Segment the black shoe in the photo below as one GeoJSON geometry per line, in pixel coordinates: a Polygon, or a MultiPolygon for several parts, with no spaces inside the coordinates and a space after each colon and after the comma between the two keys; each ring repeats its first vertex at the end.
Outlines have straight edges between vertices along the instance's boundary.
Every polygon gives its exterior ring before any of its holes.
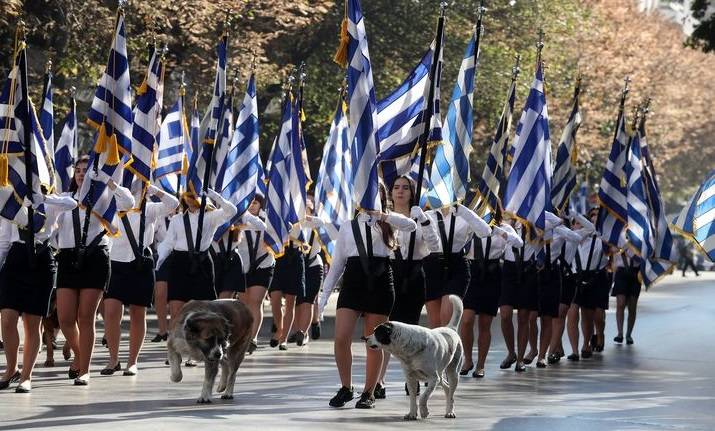
{"type": "Polygon", "coordinates": [[[469,372],[470,371],[474,368],[474,367],[473,363],[469,368],[464,368],[459,371],[459,375],[462,376],[466,376],[469,372]]]}
{"type": "Polygon", "coordinates": [[[155,343],[165,341],[167,341],[168,337],[168,333],[164,333],[166,334],[158,334],[153,338],[150,341],[150,342],[155,343]]]}
{"type": "Polygon", "coordinates": [[[272,334],[277,332],[277,327],[274,322],[271,327],[271,332],[272,334]]]}
{"type": "Polygon", "coordinates": [[[574,353],[573,353],[567,356],[567,358],[568,360],[573,361],[578,361],[580,360],[580,356],[578,354],[574,353]]]}
{"type": "Polygon", "coordinates": [[[531,364],[536,357],[537,356],[534,356],[530,358],[526,357],[524,358],[523,363],[527,365],[531,364]]]}
{"type": "Polygon", "coordinates": [[[184,366],[187,367],[197,367],[198,365],[195,360],[190,359],[186,361],[185,360],[184,366]]]}
{"type": "Polygon", "coordinates": [[[504,359],[500,365],[500,369],[508,369],[515,363],[517,359],[515,354],[510,354],[512,355],[509,355],[504,359]]]}
{"type": "Polygon", "coordinates": [[[0,349],[4,349],[4,345],[1,339],[0,341],[0,349]]]}
{"type": "Polygon", "coordinates": [[[250,355],[254,353],[258,346],[256,342],[253,340],[251,340],[247,349],[247,353],[250,355]]]}
{"type": "Polygon", "coordinates": [[[485,376],[485,371],[483,368],[477,370],[472,373],[472,377],[475,378],[484,378],[485,376]]]}
{"type": "Polygon", "coordinates": [[[632,337],[631,336],[627,336],[626,339],[626,343],[627,345],[631,345],[634,344],[634,341],[632,337]]]}
{"type": "Polygon", "coordinates": [[[383,386],[379,383],[377,383],[373,392],[373,395],[375,399],[386,399],[386,391],[384,386],[383,386]]]}
{"type": "Polygon", "coordinates": [[[360,409],[371,409],[375,407],[375,397],[371,395],[367,392],[363,392],[361,396],[359,401],[356,403],[355,408],[360,409]]]}
{"type": "Polygon", "coordinates": [[[101,342],[102,346],[108,347],[106,337],[103,336],[101,342]]]}
{"type": "Polygon", "coordinates": [[[556,354],[557,353],[553,353],[548,356],[548,364],[555,364],[559,362],[560,360],[560,355],[556,354]]]}
{"type": "Polygon", "coordinates": [[[614,337],[613,341],[617,343],[622,343],[623,341],[623,336],[619,336],[621,335],[614,337]]]}
{"type": "Polygon", "coordinates": [[[581,357],[585,359],[588,359],[592,357],[592,351],[588,350],[582,350],[581,353],[581,357]]]}
{"type": "Polygon", "coordinates": [[[515,372],[519,372],[518,373],[527,371],[526,370],[526,367],[524,363],[517,362],[516,366],[515,367],[515,372]]]}
{"type": "Polygon", "coordinates": [[[7,389],[10,385],[11,384],[16,382],[19,381],[21,375],[19,371],[16,371],[9,379],[4,381],[0,381],[0,390],[2,390],[7,389]]]}
{"type": "Polygon", "coordinates": [[[310,336],[313,340],[317,340],[320,338],[321,334],[321,326],[319,322],[317,323],[312,323],[311,326],[311,332],[310,336]]]}
{"type": "Polygon", "coordinates": [[[297,339],[297,332],[296,332],[292,334],[286,339],[287,343],[295,343],[297,339]]]}
{"type": "Polygon", "coordinates": [[[121,364],[118,362],[115,367],[111,368],[112,367],[106,367],[100,371],[100,375],[103,375],[108,376],[112,375],[116,372],[121,371],[121,364]]]}
{"type": "Polygon", "coordinates": [[[71,379],[75,379],[79,377],[79,370],[72,369],[71,366],[68,370],[68,378],[71,379]]]}
{"type": "Polygon", "coordinates": [[[297,346],[303,346],[306,338],[305,334],[301,331],[299,331],[293,335],[295,335],[295,342],[297,346]]]}
{"type": "Polygon", "coordinates": [[[538,368],[542,368],[542,369],[547,367],[546,361],[542,359],[536,362],[536,367],[538,368]]]}
{"type": "Polygon", "coordinates": [[[281,343],[280,345],[279,343],[279,347],[278,345],[280,351],[286,351],[288,350],[287,345],[286,343],[281,343]]]}
{"type": "Polygon", "coordinates": [[[350,388],[343,386],[339,390],[335,396],[330,400],[329,405],[332,407],[343,407],[347,402],[351,401],[354,397],[354,392],[352,387],[350,388]]]}
{"type": "Polygon", "coordinates": [[[598,338],[595,334],[591,336],[590,343],[590,347],[591,347],[593,351],[597,345],[598,338]]]}
{"type": "Polygon", "coordinates": [[[279,342],[277,339],[272,338],[269,343],[270,347],[274,348],[278,346],[279,342]]]}

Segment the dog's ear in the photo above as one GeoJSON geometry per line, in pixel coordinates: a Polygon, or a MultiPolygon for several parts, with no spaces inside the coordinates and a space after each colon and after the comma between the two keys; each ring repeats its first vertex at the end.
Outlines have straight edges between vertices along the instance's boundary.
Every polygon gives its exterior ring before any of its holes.
{"type": "Polygon", "coordinates": [[[198,319],[195,318],[195,313],[192,313],[186,317],[184,324],[184,332],[186,333],[190,333],[195,334],[199,332],[200,332],[200,327],[198,319]]]}
{"type": "Polygon", "coordinates": [[[393,326],[391,322],[386,322],[376,327],[374,333],[375,337],[380,344],[385,345],[389,345],[391,342],[391,338],[393,331],[393,326]]]}

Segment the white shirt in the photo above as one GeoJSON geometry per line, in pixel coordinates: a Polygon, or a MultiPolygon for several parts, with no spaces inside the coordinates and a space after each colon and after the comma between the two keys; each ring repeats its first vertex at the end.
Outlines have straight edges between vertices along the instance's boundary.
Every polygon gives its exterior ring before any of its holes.
{"type": "MultiPolygon", "coordinates": [[[[453,240],[451,248],[448,252],[455,253],[459,253],[463,251],[467,242],[471,240],[473,233],[482,238],[487,238],[491,233],[491,228],[484,220],[471,210],[460,204],[449,208],[449,212],[447,216],[442,215],[444,223],[444,233],[448,241],[452,220],[452,215],[455,215],[454,219],[455,226],[453,240]]],[[[437,248],[432,250],[432,252],[444,252],[443,247],[447,244],[442,244],[438,212],[441,210],[431,210],[426,212],[427,216],[430,218],[435,230],[440,237],[440,240],[437,248]]]]}
{"type": "MultiPolygon", "coordinates": [[[[237,249],[241,258],[244,273],[248,273],[251,265],[248,237],[252,238],[250,239],[256,253],[255,259],[260,261],[256,269],[263,269],[271,267],[275,265],[275,258],[269,251],[263,240],[263,235],[266,228],[266,224],[261,217],[252,216],[260,222],[241,230],[237,249]]],[[[265,218],[265,212],[261,211],[259,214],[265,218]]]]}
{"type": "MultiPolygon", "coordinates": [[[[523,241],[516,232],[509,224],[503,222],[498,226],[493,226],[492,229],[490,250],[488,260],[500,259],[504,253],[506,248],[516,247],[519,248],[523,245],[523,241]]],[[[472,241],[468,246],[467,258],[473,260],[475,259],[475,241],[473,238],[472,241]]],[[[486,239],[481,240],[482,255],[486,254],[486,239]]]]}
{"type": "Polygon", "coordinates": [[[0,269],[4,264],[5,259],[10,248],[11,243],[10,239],[11,235],[11,223],[7,220],[0,217],[0,269]]]}
{"type": "MultiPolygon", "coordinates": [[[[551,261],[552,263],[556,262],[561,255],[562,247],[565,244],[578,244],[588,235],[583,228],[576,231],[574,231],[562,225],[554,227],[551,233],[552,238],[550,248],[551,261]]],[[[564,258],[568,258],[568,254],[566,254],[564,258]]]]}
{"type": "MultiPolygon", "coordinates": [[[[539,249],[539,243],[526,242],[522,244],[524,256],[523,261],[526,262],[530,260],[538,253],[539,249]]],[[[504,261],[514,262],[517,260],[512,247],[506,247],[504,254],[504,261]]],[[[522,231],[523,229],[520,223],[514,229],[518,236],[522,239],[522,231]]]]}
{"type": "MultiPolygon", "coordinates": [[[[153,243],[156,225],[164,222],[164,218],[170,215],[179,206],[179,201],[173,196],[167,193],[163,193],[160,199],[161,203],[150,202],[146,202],[144,239],[142,243],[146,249],[153,243]]],[[[123,262],[131,262],[136,258],[125,230],[124,224],[117,213],[114,220],[114,224],[119,226],[120,236],[111,239],[112,246],[110,253],[110,257],[112,261],[123,262]]],[[[126,213],[134,237],[139,245],[140,219],[141,213],[139,209],[134,209],[126,213]]]]}
{"type": "MultiPolygon", "coordinates": [[[[234,229],[241,229],[264,230],[266,225],[261,219],[247,212],[246,211],[234,225],[234,229]]],[[[222,242],[224,249],[227,247],[229,235],[231,233],[232,229],[227,229],[219,240],[214,240],[211,246],[214,251],[221,254],[221,247],[220,242],[222,242]]],[[[243,240],[243,236],[239,233],[237,239],[231,242],[231,250],[237,252],[240,242],[243,240]]]]}
{"type": "MultiPolygon", "coordinates": [[[[159,246],[157,267],[159,267],[172,251],[189,251],[184,224],[184,214],[188,214],[190,232],[194,241],[196,237],[200,212],[198,210],[194,212],[182,213],[172,216],[166,237],[159,246]]],[[[237,214],[237,209],[234,205],[218,195],[216,195],[216,201],[217,209],[210,211],[206,211],[204,215],[201,242],[197,247],[196,243],[194,248],[201,252],[207,251],[211,245],[214,235],[220,226],[232,219],[237,214]]]]}
{"type": "MultiPolygon", "coordinates": [[[[43,226],[39,232],[35,233],[35,242],[38,243],[46,241],[54,234],[57,228],[57,222],[58,218],[62,212],[73,210],[77,205],[77,201],[68,196],[48,195],[44,197],[44,208],[45,220],[43,226]]],[[[15,242],[24,243],[19,234],[19,227],[14,223],[8,222],[9,243],[15,242]]],[[[20,210],[21,218],[27,219],[28,208],[23,206],[20,210]]]]}
{"type": "MultiPolygon", "coordinates": [[[[332,263],[323,285],[324,290],[321,299],[321,311],[325,306],[330,294],[343,274],[348,257],[359,256],[358,249],[353,232],[351,220],[340,227],[332,259],[332,263]]],[[[391,251],[382,239],[382,231],[377,223],[377,219],[372,217],[366,213],[362,212],[357,215],[360,226],[360,233],[367,248],[367,243],[365,233],[365,223],[369,225],[373,249],[372,253],[373,257],[390,257],[391,251]]],[[[384,220],[399,231],[409,232],[416,231],[417,224],[410,218],[395,212],[389,212],[384,220]]]]}
{"type": "MultiPolygon", "coordinates": [[[[417,227],[414,233],[415,237],[415,241],[412,259],[418,261],[423,259],[432,253],[432,250],[436,250],[440,248],[440,238],[436,230],[435,223],[429,218],[429,224],[423,226],[419,221],[417,227]]],[[[398,231],[397,234],[397,242],[402,259],[408,259],[410,239],[414,232],[398,231]]],[[[396,251],[392,251],[391,257],[394,261],[396,257],[396,251]]]]}
{"type": "Polygon", "coordinates": [[[307,256],[308,269],[309,267],[323,266],[323,261],[320,253],[322,249],[322,244],[318,233],[316,229],[324,226],[324,222],[316,217],[313,217],[311,221],[307,220],[302,222],[302,226],[305,230],[304,234],[306,239],[310,242],[310,249],[307,256]],[[309,240],[312,236],[312,241],[309,240]]]}
{"type": "MultiPolygon", "coordinates": [[[[78,245],[75,240],[72,211],[63,211],[59,216],[57,221],[58,229],[56,230],[57,248],[64,249],[74,248],[78,245]]],[[[131,193],[127,188],[117,185],[115,190],[107,189],[115,198],[117,211],[126,211],[134,207],[135,201],[131,193]]],[[[89,217],[89,227],[87,233],[85,245],[89,245],[94,239],[104,231],[104,227],[96,216],[89,217]]],[[[85,208],[79,208],[80,234],[84,226],[85,214],[85,208]]],[[[105,235],[98,244],[100,245],[110,245],[110,239],[105,235]]],[[[74,195],[71,197],[75,198],[78,196],[74,195]]],[[[81,241],[78,237],[77,241],[81,241]]]]}

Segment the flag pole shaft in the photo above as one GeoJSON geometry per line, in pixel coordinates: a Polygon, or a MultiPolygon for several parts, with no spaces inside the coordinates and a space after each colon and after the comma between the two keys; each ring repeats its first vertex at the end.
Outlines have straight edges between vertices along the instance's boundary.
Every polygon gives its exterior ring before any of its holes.
{"type": "MultiPolygon", "coordinates": [[[[24,107],[23,112],[26,118],[26,122],[23,128],[24,136],[25,180],[29,200],[34,203],[33,188],[32,165],[32,154],[31,147],[32,129],[31,127],[32,121],[27,82],[27,60],[25,48],[21,52],[20,64],[21,84],[21,90],[24,107]]],[[[34,265],[35,256],[34,231],[33,221],[34,217],[34,209],[31,204],[28,210],[27,234],[28,238],[26,242],[30,266],[34,265]]],[[[25,39],[24,27],[22,31],[23,44],[25,39]]]]}

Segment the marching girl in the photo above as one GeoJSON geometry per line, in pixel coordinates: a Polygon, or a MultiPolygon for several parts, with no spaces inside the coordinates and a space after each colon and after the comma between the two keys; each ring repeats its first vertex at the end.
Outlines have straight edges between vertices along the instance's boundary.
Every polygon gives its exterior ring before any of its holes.
{"type": "MultiPolygon", "coordinates": [[[[28,248],[25,241],[29,239],[24,229],[0,217],[0,301],[0,311],[6,361],[5,373],[0,380],[0,389],[7,389],[11,383],[20,382],[14,390],[18,393],[26,393],[31,391],[31,381],[32,373],[40,347],[42,319],[48,315],[52,291],[54,289],[57,269],[49,239],[56,228],[56,221],[62,211],[70,211],[78,205],[72,197],[48,196],[34,196],[34,207],[44,202],[45,220],[43,229],[35,234],[34,260],[30,261],[28,248]],[[17,360],[19,346],[18,319],[22,316],[24,333],[22,371],[18,371],[17,360]]],[[[26,205],[20,212],[27,213],[26,205]]],[[[28,199],[25,204],[30,204],[28,199]]]]}
{"type": "Polygon", "coordinates": [[[206,193],[215,204],[216,208],[207,207],[204,216],[201,230],[202,234],[200,244],[195,243],[199,226],[200,208],[200,202],[192,192],[186,192],[182,197],[187,209],[181,214],[174,215],[170,222],[166,237],[159,247],[159,267],[168,257],[168,301],[172,327],[183,305],[190,300],[212,300],[217,298],[214,280],[213,263],[209,251],[214,235],[220,226],[232,219],[237,214],[237,208],[212,189],[208,189],[206,193]]]}
{"type": "Polygon", "coordinates": [[[424,261],[424,268],[427,280],[426,297],[426,304],[429,326],[433,328],[446,325],[452,315],[451,304],[447,296],[453,294],[463,299],[470,284],[470,268],[464,252],[465,246],[475,233],[479,238],[487,238],[491,233],[491,229],[487,223],[471,210],[460,204],[426,212],[440,237],[439,246],[424,261]]]}
{"type": "Polygon", "coordinates": [[[523,242],[511,225],[504,222],[502,215],[500,203],[493,215],[492,233],[485,240],[475,235],[472,240],[467,257],[470,261],[471,271],[470,286],[464,299],[464,312],[460,328],[460,335],[463,343],[465,360],[460,375],[466,375],[474,366],[472,354],[474,339],[474,330],[475,320],[478,320],[478,355],[476,370],[472,373],[472,377],[483,378],[485,374],[485,363],[491,342],[491,322],[497,314],[501,285],[502,269],[500,260],[507,247],[521,247],[523,242]]]}
{"type": "MultiPolygon", "coordinates": [[[[634,343],[632,335],[636,319],[637,307],[639,297],[641,289],[641,282],[639,277],[640,267],[640,258],[633,253],[629,247],[623,245],[623,248],[616,250],[613,254],[613,265],[615,269],[612,296],[616,297],[616,312],[617,336],[613,338],[615,343],[622,343],[624,339],[623,334],[623,326],[626,306],[628,310],[628,317],[625,341],[629,345],[634,343]]],[[[625,233],[621,233],[621,242],[625,244],[625,233]]]]}
{"type": "Polygon", "coordinates": [[[263,301],[272,282],[275,260],[272,254],[268,252],[263,240],[263,236],[266,226],[264,220],[265,214],[262,210],[264,203],[264,196],[256,194],[248,209],[247,213],[253,216],[253,223],[240,231],[241,238],[238,242],[238,251],[241,257],[244,272],[246,279],[246,287],[245,292],[241,298],[242,302],[246,303],[253,316],[252,339],[248,349],[248,354],[253,353],[257,347],[257,336],[263,320],[263,301]]]}
{"type": "MultiPolygon", "coordinates": [[[[105,229],[95,216],[88,217],[88,227],[84,249],[79,248],[85,219],[85,209],[76,207],[75,210],[62,212],[58,219],[58,228],[56,232],[58,249],[57,306],[60,327],[75,356],[68,372],[69,377],[74,379],[74,385],[85,386],[89,384],[89,368],[94,347],[96,314],[103,293],[107,287],[110,277],[109,239],[105,229]]],[[[117,211],[126,211],[134,207],[134,198],[129,190],[118,185],[102,171],[96,172],[91,169],[87,175],[92,180],[97,180],[106,184],[116,201],[117,211]]],[[[76,163],[73,188],[71,187],[72,197],[77,199],[84,180],[88,160],[85,156],[76,163]]]]}
{"type": "Polygon", "coordinates": [[[500,369],[507,369],[516,363],[515,372],[522,372],[526,370],[524,357],[529,339],[530,325],[530,315],[538,310],[538,305],[535,258],[538,248],[532,243],[524,241],[526,234],[525,230],[520,223],[513,221],[515,230],[522,241],[521,247],[506,247],[504,255],[501,289],[498,303],[502,331],[508,352],[506,357],[500,365],[500,369]],[[514,344],[513,309],[517,309],[517,334],[516,351],[514,344]]]}
{"type": "Polygon", "coordinates": [[[214,266],[215,282],[217,294],[219,299],[231,299],[245,292],[245,275],[241,258],[237,250],[239,237],[239,233],[238,226],[232,226],[227,228],[225,233],[218,239],[213,241],[210,251],[214,266]]]}
{"type": "MultiPolygon", "coordinates": [[[[584,338],[584,342],[580,357],[589,358],[592,354],[591,338],[594,332],[595,309],[598,305],[603,306],[603,290],[606,289],[605,298],[607,309],[609,284],[606,269],[608,261],[600,234],[595,230],[595,224],[581,216],[577,223],[583,226],[583,230],[586,234],[578,246],[573,267],[577,288],[574,303],[580,308],[581,316],[581,330],[584,338]]],[[[570,317],[569,326],[569,336],[573,351],[569,359],[578,361],[578,329],[579,315],[576,309],[570,317]]]]}
{"type": "Polygon", "coordinates": [[[151,306],[155,281],[154,262],[150,246],[153,242],[157,222],[162,223],[165,218],[176,210],[179,204],[178,199],[150,184],[146,189],[146,197],[142,196],[143,182],[136,181],[133,195],[138,207],[117,215],[114,220],[119,227],[120,235],[113,239],[110,253],[111,263],[111,274],[109,286],[104,296],[104,309],[105,335],[109,352],[109,363],[99,374],[112,375],[121,369],[118,357],[119,344],[121,336],[121,322],[125,306],[129,306],[130,324],[130,339],[127,366],[123,374],[127,376],[137,375],[137,359],[142,346],[146,332],[146,309],[151,306]],[[141,221],[141,200],[155,195],[161,202],[157,203],[147,201],[145,205],[145,218],[141,221]]]}
{"type": "MultiPolygon", "coordinates": [[[[168,259],[163,262],[161,266],[158,265],[158,252],[155,253],[156,259],[154,294],[154,299],[153,304],[157,318],[158,332],[151,340],[152,343],[167,341],[168,337],[168,302],[167,298],[168,284],[168,259]]],[[[158,250],[158,247],[166,236],[171,216],[158,220],[155,225],[154,250],[158,250]]]]}
{"type": "MultiPolygon", "coordinates": [[[[439,248],[439,238],[429,217],[423,212],[419,206],[411,206],[416,192],[413,180],[406,176],[401,176],[396,179],[392,185],[390,194],[394,212],[407,216],[420,224],[414,232],[397,231],[397,247],[393,251],[390,261],[393,273],[395,292],[395,300],[388,320],[417,325],[425,302],[426,284],[423,266],[423,259],[431,254],[431,250],[439,248]],[[413,244],[413,251],[412,260],[408,260],[411,240],[413,244]]],[[[391,355],[385,351],[379,382],[376,386],[374,393],[377,399],[385,398],[384,380],[391,355]]]]}
{"type": "MultiPolygon", "coordinates": [[[[329,297],[341,277],[343,281],[337,303],[334,350],[336,363],[342,386],[328,404],[332,407],[341,407],[354,398],[352,382],[352,336],[358,319],[362,314],[364,321],[363,333],[365,337],[371,334],[374,328],[387,320],[393,306],[395,295],[392,271],[388,257],[396,244],[394,230],[410,232],[416,230],[416,223],[408,217],[394,212],[371,211],[358,213],[354,219],[345,223],[340,227],[331,266],[326,278],[320,304],[321,315],[325,307],[329,297]]],[[[360,399],[356,404],[355,408],[373,408],[375,401],[373,392],[378,381],[383,359],[382,351],[371,350],[366,347],[367,352],[365,385],[360,399]]],[[[382,208],[386,208],[386,192],[382,184],[379,188],[382,208]]]]}
{"type": "Polygon", "coordinates": [[[563,220],[551,212],[546,212],[546,216],[544,236],[545,240],[544,249],[544,265],[537,271],[538,291],[538,313],[541,323],[541,332],[539,342],[538,357],[536,365],[538,369],[547,367],[546,356],[547,352],[553,341],[553,320],[559,318],[562,287],[561,270],[561,254],[565,249],[566,243],[578,244],[584,237],[563,225],[563,220]]]}

